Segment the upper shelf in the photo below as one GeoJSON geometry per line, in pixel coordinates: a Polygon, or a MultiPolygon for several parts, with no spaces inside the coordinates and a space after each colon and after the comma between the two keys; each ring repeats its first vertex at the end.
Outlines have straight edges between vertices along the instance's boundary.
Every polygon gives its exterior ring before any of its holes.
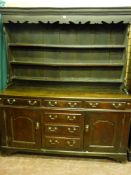
{"type": "Polygon", "coordinates": [[[66,43],[66,45],[50,44],[42,44],[26,43],[8,43],[8,46],[11,47],[38,47],[53,48],[67,48],[82,49],[89,49],[87,48],[91,49],[95,49],[108,48],[119,48],[123,49],[127,47],[124,45],[67,45],[66,43]]]}

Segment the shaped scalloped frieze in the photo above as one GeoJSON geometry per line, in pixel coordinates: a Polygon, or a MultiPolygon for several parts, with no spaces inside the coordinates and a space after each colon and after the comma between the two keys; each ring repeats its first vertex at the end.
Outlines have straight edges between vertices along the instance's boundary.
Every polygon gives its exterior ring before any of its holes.
{"type": "Polygon", "coordinates": [[[72,23],[77,24],[84,24],[88,23],[93,24],[112,23],[130,23],[131,21],[131,16],[129,15],[110,15],[101,16],[83,15],[54,15],[34,16],[30,15],[26,16],[22,15],[5,15],[4,18],[4,23],[52,23],[50,24],[58,22],[60,24],[68,24],[72,23]]]}

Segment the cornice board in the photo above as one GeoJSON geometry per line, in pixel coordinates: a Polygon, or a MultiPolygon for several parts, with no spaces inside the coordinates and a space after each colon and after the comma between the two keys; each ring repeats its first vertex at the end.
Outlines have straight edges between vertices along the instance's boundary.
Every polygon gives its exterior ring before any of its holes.
{"type": "Polygon", "coordinates": [[[19,15],[15,15],[9,16],[11,15],[5,15],[4,18],[4,23],[37,23],[54,23],[58,22],[60,24],[68,24],[72,23],[77,24],[83,24],[88,23],[93,24],[112,23],[130,23],[131,21],[131,16],[126,15],[124,16],[121,15],[117,16],[110,15],[106,16],[101,16],[83,15],[67,15],[63,14],[65,15],[45,15],[39,16],[29,15],[31,16],[24,15],[26,16],[19,15]]]}
{"type": "Polygon", "coordinates": [[[4,23],[10,23],[8,22],[19,23],[40,23],[38,22],[47,23],[52,23],[59,22],[60,24],[64,23],[67,24],[71,22],[75,24],[82,23],[82,24],[89,23],[93,24],[97,23],[100,24],[105,22],[106,23],[117,23],[121,22],[126,23],[131,23],[131,7],[120,7],[118,8],[0,8],[0,13],[3,14],[4,23]]]}
{"type": "Polygon", "coordinates": [[[88,8],[19,8],[7,7],[3,7],[5,8],[0,8],[0,13],[5,14],[34,14],[35,12],[35,16],[37,14],[51,13],[49,14],[59,14],[69,12],[67,13],[74,14],[72,13],[77,14],[75,13],[82,14],[112,14],[113,12],[113,16],[115,14],[121,14],[125,15],[127,14],[131,14],[131,7],[111,7],[107,8],[103,7],[95,8],[90,7],[88,8]]]}

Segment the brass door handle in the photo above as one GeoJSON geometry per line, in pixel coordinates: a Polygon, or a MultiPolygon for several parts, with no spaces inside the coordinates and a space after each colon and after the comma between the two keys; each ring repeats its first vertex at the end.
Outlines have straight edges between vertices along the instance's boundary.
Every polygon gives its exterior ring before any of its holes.
{"type": "Polygon", "coordinates": [[[88,132],[89,130],[89,125],[85,125],[85,132],[88,132]]]}
{"type": "Polygon", "coordinates": [[[36,126],[35,129],[38,130],[39,130],[40,126],[40,123],[38,122],[36,122],[36,126]]]}

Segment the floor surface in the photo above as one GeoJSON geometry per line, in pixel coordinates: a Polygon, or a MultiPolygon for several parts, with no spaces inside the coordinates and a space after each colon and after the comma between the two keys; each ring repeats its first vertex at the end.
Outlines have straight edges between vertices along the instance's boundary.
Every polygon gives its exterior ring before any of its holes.
{"type": "Polygon", "coordinates": [[[112,160],[104,159],[85,158],[67,157],[48,156],[38,155],[18,154],[14,154],[10,156],[0,156],[0,175],[131,175],[131,162],[121,163],[116,162],[112,160]]]}

